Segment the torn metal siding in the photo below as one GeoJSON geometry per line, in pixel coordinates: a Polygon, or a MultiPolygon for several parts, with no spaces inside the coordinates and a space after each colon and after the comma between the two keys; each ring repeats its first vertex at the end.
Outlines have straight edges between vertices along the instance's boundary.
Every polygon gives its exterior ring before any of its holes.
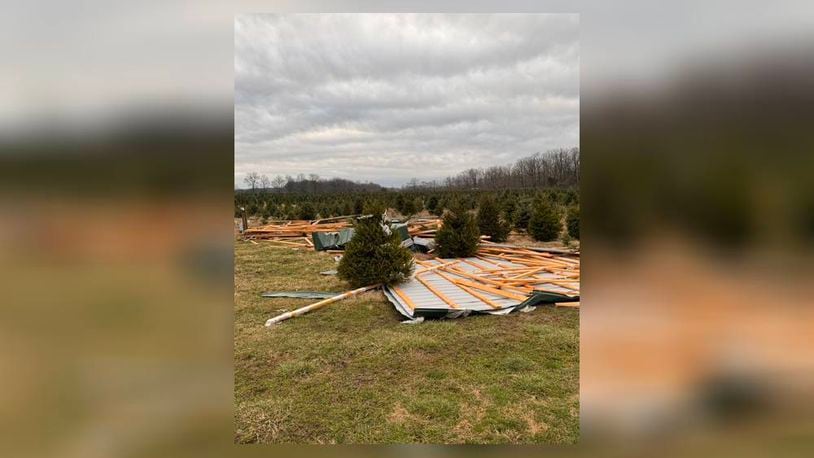
{"type": "MultiPolygon", "coordinates": [[[[505,259],[472,257],[461,259],[436,259],[423,262],[413,278],[399,285],[386,287],[384,291],[387,298],[401,314],[410,319],[421,317],[455,317],[467,315],[471,313],[506,314],[523,307],[532,302],[540,303],[540,297],[535,301],[529,299],[541,290],[554,297],[560,296],[566,302],[578,301],[578,280],[572,280],[552,272],[542,270],[527,274],[522,273],[534,269],[528,265],[514,262],[505,259]],[[514,297],[509,297],[462,284],[457,284],[453,282],[463,280],[482,286],[497,288],[514,297]],[[527,281],[524,291],[510,282],[518,280],[514,274],[521,271],[520,277],[527,281]],[[573,287],[565,287],[558,283],[565,283],[573,287]],[[571,280],[577,286],[570,285],[571,280]]],[[[578,274],[578,263],[574,269],[578,274]]]]}
{"type": "MultiPolygon", "coordinates": [[[[385,288],[385,294],[390,301],[401,314],[411,319],[420,316],[443,316],[447,315],[458,316],[473,312],[495,314],[508,314],[523,302],[485,292],[477,291],[481,295],[501,307],[496,308],[471,294],[434,271],[420,274],[422,279],[453,302],[457,307],[449,305],[427,286],[415,278],[396,286],[389,286],[385,288]],[[404,296],[413,303],[409,305],[404,296]]],[[[427,264],[436,265],[455,260],[442,260],[434,260],[427,264]]],[[[461,267],[468,266],[468,271],[477,271],[476,267],[461,263],[461,267]]],[[[452,273],[443,272],[449,277],[463,278],[452,273]]],[[[477,258],[467,258],[466,261],[477,261],[477,258]]]]}

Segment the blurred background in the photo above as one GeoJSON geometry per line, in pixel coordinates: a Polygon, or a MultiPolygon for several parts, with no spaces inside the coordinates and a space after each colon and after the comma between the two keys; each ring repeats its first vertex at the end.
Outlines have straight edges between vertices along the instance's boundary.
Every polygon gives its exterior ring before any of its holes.
{"type": "MultiPolygon", "coordinates": [[[[216,456],[264,452],[265,448],[232,446],[232,196],[233,186],[232,71],[233,15],[238,12],[422,11],[513,12],[577,12],[581,13],[583,270],[581,326],[581,446],[555,453],[588,456],[736,454],[747,456],[811,454],[814,435],[814,284],[814,132],[814,2],[654,2],[630,0],[621,2],[416,2],[109,2],[11,2],[0,19],[0,43],[6,71],[0,73],[0,284],[5,295],[0,323],[0,449],[5,457],[216,456]]],[[[399,447],[391,450],[404,455],[447,455],[450,449],[399,447]]],[[[327,449],[283,449],[313,454],[327,449]]]]}

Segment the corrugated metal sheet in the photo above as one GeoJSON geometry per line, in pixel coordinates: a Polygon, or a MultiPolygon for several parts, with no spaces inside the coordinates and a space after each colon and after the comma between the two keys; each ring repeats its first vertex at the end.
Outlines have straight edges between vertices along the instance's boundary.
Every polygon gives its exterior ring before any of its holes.
{"type": "MultiPolygon", "coordinates": [[[[412,319],[421,316],[462,316],[472,313],[507,314],[518,308],[531,292],[518,292],[510,287],[505,289],[517,297],[512,298],[475,288],[456,284],[451,280],[462,280],[472,282],[472,278],[453,272],[448,268],[424,271],[426,269],[453,263],[454,268],[485,280],[473,282],[486,287],[490,280],[497,281],[497,277],[506,278],[500,271],[510,272],[519,269],[529,269],[528,266],[505,260],[475,258],[477,257],[458,259],[434,259],[417,266],[417,274],[408,281],[399,285],[385,287],[385,294],[398,311],[405,316],[412,319]]],[[[545,282],[546,279],[562,280],[561,276],[546,272],[538,272],[533,275],[535,288],[542,285],[547,291],[573,295],[575,290],[545,282]]]]}

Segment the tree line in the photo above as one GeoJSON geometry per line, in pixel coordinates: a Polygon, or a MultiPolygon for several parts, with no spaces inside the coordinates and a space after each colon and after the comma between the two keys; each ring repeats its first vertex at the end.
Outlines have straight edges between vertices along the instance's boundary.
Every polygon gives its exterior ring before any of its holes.
{"type": "Polygon", "coordinates": [[[424,212],[441,217],[447,209],[455,208],[465,211],[479,210],[486,196],[494,201],[494,209],[490,208],[506,225],[508,229],[526,230],[534,212],[535,205],[543,202],[550,206],[560,215],[579,207],[579,192],[575,189],[541,188],[536,189],[472,190],[420,189],[384,190],[377,192],[358,192],[329,194],[240,192],[235,194],[235,216],[239,217],[244,209],[249,216],[259,217],[262,222],[277,219],[301,219],[308,220],[366,213],[368,208],[393,208],[406,218],[424,212]]]}
{"type": "MultiPolygon", "coordinates": [[[[557,149],[524,157],[507,166],[494,166],[486,168],[471,168],[441,180],[421,181],[416,178],[411,179],[403,188],[409,190],[424,189],[446,189],[451,190],[474,189],[490,190],[536,188],[545,187],[574,188],[579,185],[580,156],[578,147],[566,149],[557,149]]],[[[288,175],[278,175],[271,179],[267,175],[251,172],[245,176],[243,181],[247,190],[254,192],[303,193],[371,192],[384,190],[383,186],[373,183],[361,183],[339,178],[322,179],[316,174],[300,174],[295,177],[288,175]]]]}
{"type": "Polygon", "coordinates": [[[393,208],[406,218],[414,215],[427,213],[440,217],[450,213],[478,215],[478,232],[497,240],[504,239],[511,229],[526,231],[537,240],[551,240],[561,236],[579,237],[579,191],[578,148],[533,155],[519,160],[511,166],[468,170],[446,179],[441,183],[412,183],[399,189],[392,189],[369,183],[358,183],[340,179],[322,180],[315,175],[275,179],[273,184],[280,185],[270,189],[264,188],[261,175],[259,185],[235,192],[235,217],[240,216],[245,211],[248,215],[259,217],[262,223],[275,219],[289,220],[296,219],[309,220],[367,213],[369,208],[393,208]]]}
{"type": "Polygon", "coordinates": [[[480,189],[491,190],[525,188],[556,187],[574,188],[579,185],[580,156],[578,147],[567,149],[558,149],[525,157],[518,160],[513,164],[505,166],[494,166],[486,168],[471,168],[442,180],[420,181],[416,178],[411,179],[404,187],[410,189],[480,189]]]}

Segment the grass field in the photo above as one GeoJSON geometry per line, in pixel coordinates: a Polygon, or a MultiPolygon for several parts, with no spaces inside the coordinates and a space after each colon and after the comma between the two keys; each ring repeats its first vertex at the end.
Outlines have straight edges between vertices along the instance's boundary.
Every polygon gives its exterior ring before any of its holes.
{"type": "Polygon", "coordinates": [[[235,442],[246,443],[574,443],[579,437],[579,313],[577,309],[548,307],[506,316],[479,316],[409,325],[399,323],[403,319],[378,291],[351,298],[271,328],[262,326],[267,318],[315,301],[296,299],[265,299],[259,293],[276,290],[306,290],[343,291],[349,289],[336,278],[318,275],[320,271],[337,267],[330,254],[275,248],[266,243],[235,242],[235,442]]]}

